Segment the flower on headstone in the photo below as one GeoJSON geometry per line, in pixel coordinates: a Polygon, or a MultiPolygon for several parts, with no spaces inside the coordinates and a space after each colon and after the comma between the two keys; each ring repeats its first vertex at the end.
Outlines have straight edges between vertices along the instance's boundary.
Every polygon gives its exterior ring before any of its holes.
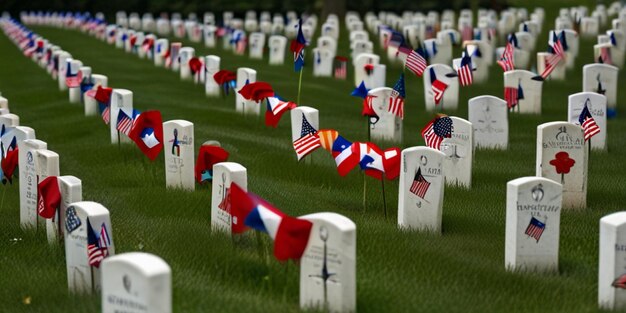
{"type": "Polygon", "coordinates": [[[555,156],[555,159],[551,160],[549,163],[555,167],[557,174],[568,174],[570,171],[571,167],[573,167],[575,163],[574,159],[569,158],[569,154],[567,152],[561,151],[562,152],[558,152],[555,156]]]}

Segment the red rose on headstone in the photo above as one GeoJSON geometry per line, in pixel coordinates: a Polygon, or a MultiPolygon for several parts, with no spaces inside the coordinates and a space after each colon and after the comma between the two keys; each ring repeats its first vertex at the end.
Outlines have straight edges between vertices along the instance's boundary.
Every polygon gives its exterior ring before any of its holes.
{"type": "Polygon", "coordinates": [[[549,163],[555,167],[557,174],[568,174],[570,171],[571,167],[573,167],[575,163],[574,159],[569,158],[569,154],[566,152],[560,151],[562,152],[558,152],[555,156],[555,159],[551,160],[549,163]]]}

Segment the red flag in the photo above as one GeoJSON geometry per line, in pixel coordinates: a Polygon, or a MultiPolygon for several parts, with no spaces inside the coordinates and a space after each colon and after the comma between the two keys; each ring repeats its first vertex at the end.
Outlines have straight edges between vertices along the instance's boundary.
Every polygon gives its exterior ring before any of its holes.
{"type": "Polygon", "coordinates": [[[6,154],[5,158],[1,160],[0,165],[5,178],[12,184],[12,180],[13,174],[15,170],[18,165],[18,153],[19,149],[17,147],[16,149],[8,151],[6,154]]]}
{"type": "Polygon", "coordinates": [[[96,93],[94,98],[99,102],[105,104],[109,104],[110,102],[112,92],[112,88],[104,88],[100,86],[97,87],[96,93]]]}
{"type": "Polygon", "coordinates": [[[236,79],[236,75],[234,72],[227,70],[221,70],[214,74],[214,80],[215,80],[217,84],[222,85],[236,79]]]}
{"type": "Polygon", "coordinates": [[[60,207],[61,197],[58,181],[56,176],[49,176],[39,183],[37,188],[38,194],[37,209],[38,215],[44,218],[49,219],[54,217],[56,210],[60,207]]]}
{"type": "Polygon", "coordinates": [[[203,64],[201,60],[197,57],[194,57],[189,60],[189,65],[192,75],[196,75],[195,74],[200,72],[202,68],[203,64]]]}
{"type": "Polygon", "coordinates": [[[248,215],[254,208],[256,205],[251,197],[249,197],[248,193],[235,183],[231,183],[229,190],[229,194],[231,207],[232,233],[243,233],[247,228],[244,223],[245,219],[248,215]]]}
{"type": "Polygon", "coordinates": [[[226,161],[229,157],[229,153],[221,147],[217,146],[206,145],[202,145],[200,148],[195,166],[195,177],[198,183],[202,183],[207,179],[203,179],[203,173],[206,171],[212,171],[213,165],[217,163],[226,161]]]}
{"type": "Polygon", "coordinates": [[[267,109],[265,115],[265,121],[266,125],[276,128],[278,123],[285,112],[294,108],[298,106],[295,102],[283,101],[275,97],[267,97],[267,109]]]}
{"type": "Polygon", "coordinates": [[[163,148],[163,130],[161,113],[158,111],[147,111],[142,113],[137,117],[129,134],[129,138],[131,138],[145,155],[152,160],[156,158],[163,148]]]}
{"type": "Polygon", "coordinates": [[[252,100],[258,103],[260,101],[266,98],[274,96],[274,92],[270,84],[263,82],[255,82],[244,85],[239,92],[244,98],[248,100],[252,100]]]}
{"type": "Polygon", "coordinates": [[[293,259],[297,260],[301,258],[307,245],[313,224],[309,221],[288,216],[284,216],[281,221],[274,242],[274,256],[280,261],[284,261],[289,259],[293,259]]]}

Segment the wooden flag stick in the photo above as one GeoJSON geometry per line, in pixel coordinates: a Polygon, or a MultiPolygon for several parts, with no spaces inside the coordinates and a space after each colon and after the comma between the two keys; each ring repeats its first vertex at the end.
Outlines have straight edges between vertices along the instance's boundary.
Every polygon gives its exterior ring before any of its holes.
{"type": "Polygon", "coordinates": [[[387,218],[387,211],[386,202],[385,189],[384,178],[384,174],[382,178],[381,176],[382,195],[383,200],[384,214],[386,220],[387,218]]]}
{"type": "Polygon", "coordinates": [[[302,80],[303,72],[302,68],[300,69],[299,78],[298,90],[297,99],[297,105],[301,105],[300,101],[301,91],[302,80]]]}

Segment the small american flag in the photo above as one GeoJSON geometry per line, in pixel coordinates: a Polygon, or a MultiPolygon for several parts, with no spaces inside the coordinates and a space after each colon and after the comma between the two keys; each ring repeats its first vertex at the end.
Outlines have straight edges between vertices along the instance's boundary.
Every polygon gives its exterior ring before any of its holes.
{"type": "Polygon", "coordinates": [[[65,226],[68,233],[70,233],[79,227],[80,227],[81,223],[80,219],[77,214],[74,206],[71,206],[67,208],[66,213],[65,226]]]}
{"type": "Polygon", "coordinates": [[[119,113],[117,121],[117,130],[122,133],[128,136],[132,128],[133,124],[133,119],[127,115],[124,111],[120,110],[119,113]]]}
{"type": "Polygon", "coordinates": [[[334,73],[334,77],[337,79],[346,79],[347,75],[347,58],[339,56],[335,57],[334,73]]]}
{"type": "Polygon", "coordinates": [[[436,80],[432,83],[431,88],[433,93],[435,104],[437,105],[440,103],[443,98],[444,93],[448,86],[448,85],[443,82],[439,80],[436,80]]]}
{"type": "Polygon", "coordinates": [[[586,103],[579,117],[579,121],[584,131],[584,140],[587,141],[592,137],[600,132],[600,128],[596,123],[588,108],[586,103]]]}
{"type": "Polygon", "coordinates": [[[560,40],[556,39],[552,46],[553,54],[546,57],[545,62],[545,69],[541,74],[542,78],[546,79],[556,67],[560,61],[564,58],[564,51],[560,40]]]}
{"type": "Polygon", "coordinates": [[[465,25],[462,29],[461,35],[462,41],[468,41],[473,39],[473,29],[471,25],[465,25]]]}
{"type": "Polygon", "coordinates": [[[101,113],[102,118],[106,125],[108,125],[110,122],[110,106],[108,105],[101,105],[102,108],[101,113]]]}
{"type": "Polygon", "coordinates": [[[508,42],[501,56],[499,61],[496,62],[502,67],[503,71],[510,71],[515,69],[514,64],[514,49],[512,43],[508,42]]]}
{"type": "Polygon", "coordinates": [[[507,106],[510,110],[519,104],[519,100],[524,99],[524,95],[523,90],[521,84],[518,84],[518,87],[505,87],[505,94],[504,96],[507,103],[507,106]]]}
{"type": "Polygon", "coordinates": [[[610,49],[610,47],[602,47],[600,48],[599,63],[602,63],[611,65],[613,64],[610,49]]]}
{"type": "Polygon", "coordinates": [[[407,48],[401,47],[398,52],[407,53],[408,55],[406,61],[405,66],[416,75],[422,77],[423,73],[427,66],[427,62],[423,55],[417,50],[412,50],[407,48]],[[409,51],[405,51],[405,49],[408,50],[409,51]]]}
{"type": "Polygon", "coordinates": [[[299,160],[308,154],[316,149],[321,146],[320,138],[317,134],[317,130],[314,129],[307,120],[303,113],[302,118],[301,137],[293,142],[293,146],[299,160]]]}
{"type": "Polygon", "coordinates": [[[525,234],[533,238],[538,242],[540,239],[545,229],[545,224],[534,217],[531,217],[531,219],[528,226],[525,231],[525,234]]]}
{"type": "Polygon", "coordinates": [[[108,256],[108,248],[111,244],[110,237],[107,230],[106,225],[105,223],[102,223],[101,228],[100,234],[98,240],[98,246],[102,251],[104,257],[108,256]]]}
{"type": "Polygon", "coordinates": [[[394,86],[390,96],[389,101],[388,112],[392,113],[401,118],[403,118],[404,114],[403,108],[404,106],[405,91],[404,74],[402,74],[394,86]]]}
{"type": "Polygon", "coordinates": [[[450,117],[445,116],[441,116],[434,119],[428,123],[421,133],[428,147],[439,150],[442,142],[444,138],[450,138],[452,130],[452,121],[450,117]]]}
{"type": "Polygon", "coordinates": [[[410,192],[423,199],[424,199],[425,195],[429,188],[430,184],[423,176],[421,173],[421,168],[418,168],[418,170],[415,175],[413,182],[410,188],[410,192]]]}
{"type": "Polygon", "coordinates": [[[466,49],[457,70],[457,74],[459,78],[460,86],[468,86],[473,83],[472,62],[471,58],[466,49]]]}
{"type": "Polygon", "coordinates": [[[105,257],[107,252],[103,251],[99,246],[99,242],[98,235],[94,231],[90,223],[89,219],[87,219],[87,232],[88,232],[87,236],[88,246],[87,244],[88,262],[90,266],[99,267],[100,263],[105,257]]]}

